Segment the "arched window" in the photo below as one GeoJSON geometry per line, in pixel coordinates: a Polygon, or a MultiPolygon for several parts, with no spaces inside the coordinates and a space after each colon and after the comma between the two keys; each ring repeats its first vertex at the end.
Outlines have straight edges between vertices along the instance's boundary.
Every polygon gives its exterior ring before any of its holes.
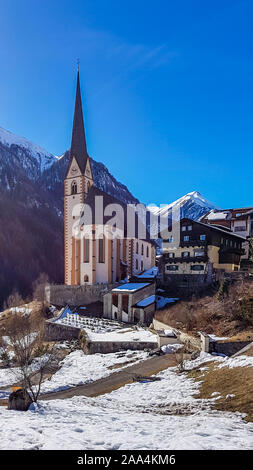
{"type": "Polygon", "coordinates": [[[84,282],[89,282],[89,278],[87,274],[85,274],[84,277],[84,282]]]}
{"type": "Polygon", "coordinates": [[[136,270],[138,270],[138,259],[136,259],[136,270]]]}
{"type": "Polygon", "coordinates": [[[138,254],[139,250],[139,245],[137,241],[136,243],[136,254],[138,254]]]}
{"type": "Polygon", "coordinates": [[[76,181],[73,181],[71,187],[71,193],[72,195],[77,194],[77,185],[76,181]]]}
{"type": "Polygon", "coordinates": [[[88,180],[87,187],[87,192],[89,192],[90,188],[90,182],[88,180]]]}
{"type": "Polygon", "coordinates": [[[142,256],[144,253],[144,245],[142,243],[141,254],[142,256]]]}
{"type": "Polygon", "coordinates": [[[149,247],[147,244],[146,256],[149,257],[149,247]]]}

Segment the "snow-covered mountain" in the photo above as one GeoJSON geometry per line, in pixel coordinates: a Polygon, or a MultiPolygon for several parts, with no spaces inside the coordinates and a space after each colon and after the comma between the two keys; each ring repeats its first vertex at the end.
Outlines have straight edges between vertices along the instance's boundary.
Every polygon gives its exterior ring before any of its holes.
{"type": "Polygon", "coordinates": [[[48,168],[56,161],[57,157],[51,154],[41,147],[29,141],[23,137],[20,137],[0,127],[0,142],[3,146],[7,147],[12,154],[16,161],[16,163],[19,163],[22,168],[28,172],[28,175],[32,178],[36,178],[44,171],[48,168]]]}
{"type": "MultiPolygon", "coordinates": [[[[24,296],[30,294],[32,284],[42,271],[49,275],[50,280],[58,283],[63,281],[63,183],[68,163],[68,151],[59,159],[39,146],[0,127],[0,222],[1,226],[0,237],[0,309],[2,303],[15,288],[24,296]]],[[[126,186],[118,182],[110,173],[104,165],[91,159],[93,173],[96,185],[101,189],[125,203],[134,203],[139,201],[128,191],[126,186]]]]}
{"type": "MultiPolygon", "coordinates": [[[[41,272],[46,272],[52,282],[63,282],[63,183],[68,163],[69,152],[67,151],[59,159],[39,146],[30,142],[26,139],[15,135],[10,132],[0,128],[0,222],[1,226],[0,237],[0,307],[3,300],[16,288],[22,295],[30,294],[32,282],[38,277],[41,272]]],[[[91,159],[94,180],[97,187],[125,203],[135,203],[139,202],[129,191],[127,187],[116,180],[104,165],[91,159]]],[[[153,208],[153,212],[162,215],[169,210],[180,208],[181,217],[188,217],[196,220],[215,206],[195,191],[184,196],[165,207],[153,208]]]]}
{"type": "Polygon", "coordinates": [[[210,210],[213,209],[219,209],[215,205],[206,199],[197,191],[192,192],[188,193],[175,201],[169,204],[165,204],[160,206],[151,206],[150,209],[153,214],[167,217],[167,214],[171,214],[173,210],[173,215],[180,214],[180,218],[189,218],[193,220],[197,220],[210,210]]]}

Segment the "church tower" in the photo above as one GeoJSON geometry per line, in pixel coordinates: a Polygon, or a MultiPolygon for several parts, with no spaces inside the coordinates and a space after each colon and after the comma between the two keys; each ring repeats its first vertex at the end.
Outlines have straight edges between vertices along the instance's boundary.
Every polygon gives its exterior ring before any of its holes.
{"type": "Polygon", "coordinates": [[[81,251],[80,244],[80,240],[75,240],[72,233],[72,228],[75,221],[75,216],[73,210],[76,205],[83,204],[91,186],[94,184],[90,159],[87,150],[85,133],[81,98],[79,68],[78,68],[74,116],[71,146],[69,156],[69,163],[64,183],[64,247],[65,269],[65,284],[70,285],[76,285],[80,284],[80,257],[81,251]]]}

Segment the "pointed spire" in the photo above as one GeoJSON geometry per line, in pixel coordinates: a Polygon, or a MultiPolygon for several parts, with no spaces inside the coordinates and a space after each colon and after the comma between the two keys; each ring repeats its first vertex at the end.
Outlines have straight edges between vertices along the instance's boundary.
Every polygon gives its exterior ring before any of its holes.
{"type": "Polygon", "coordinates": [[[88,156],[86,142],[83,117],[82,104],[80,86],[79,67],[78,63],[77,74],[77,83],[76,92],[75,107],[73,125],[72,135],[72,139],[70,153],[70,159],[75,157],[77,161],[81,171],[84,173],[88,156]]]}

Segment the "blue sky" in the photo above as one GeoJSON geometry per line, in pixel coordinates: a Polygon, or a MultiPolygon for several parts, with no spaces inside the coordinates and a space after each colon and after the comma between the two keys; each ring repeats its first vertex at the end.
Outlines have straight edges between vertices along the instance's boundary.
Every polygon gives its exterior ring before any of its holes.
{"type": "Polygon", "coordinates": [[[76,58],[80,57],[80,67],[88,150],[93,158],[104,163],[116,178],[127,186],[144,203],[168,203],[190,191],[197,190],[220,207],[240,207],[253,205],[252,180],[253,141],[252,136],[253,82],[252,39],[253,2],[234,0],[204,1],[184,0],[52,0],[0,0],[0,126],[30,139],[58,156],[70,146],[76,76],[76,58]]]}

